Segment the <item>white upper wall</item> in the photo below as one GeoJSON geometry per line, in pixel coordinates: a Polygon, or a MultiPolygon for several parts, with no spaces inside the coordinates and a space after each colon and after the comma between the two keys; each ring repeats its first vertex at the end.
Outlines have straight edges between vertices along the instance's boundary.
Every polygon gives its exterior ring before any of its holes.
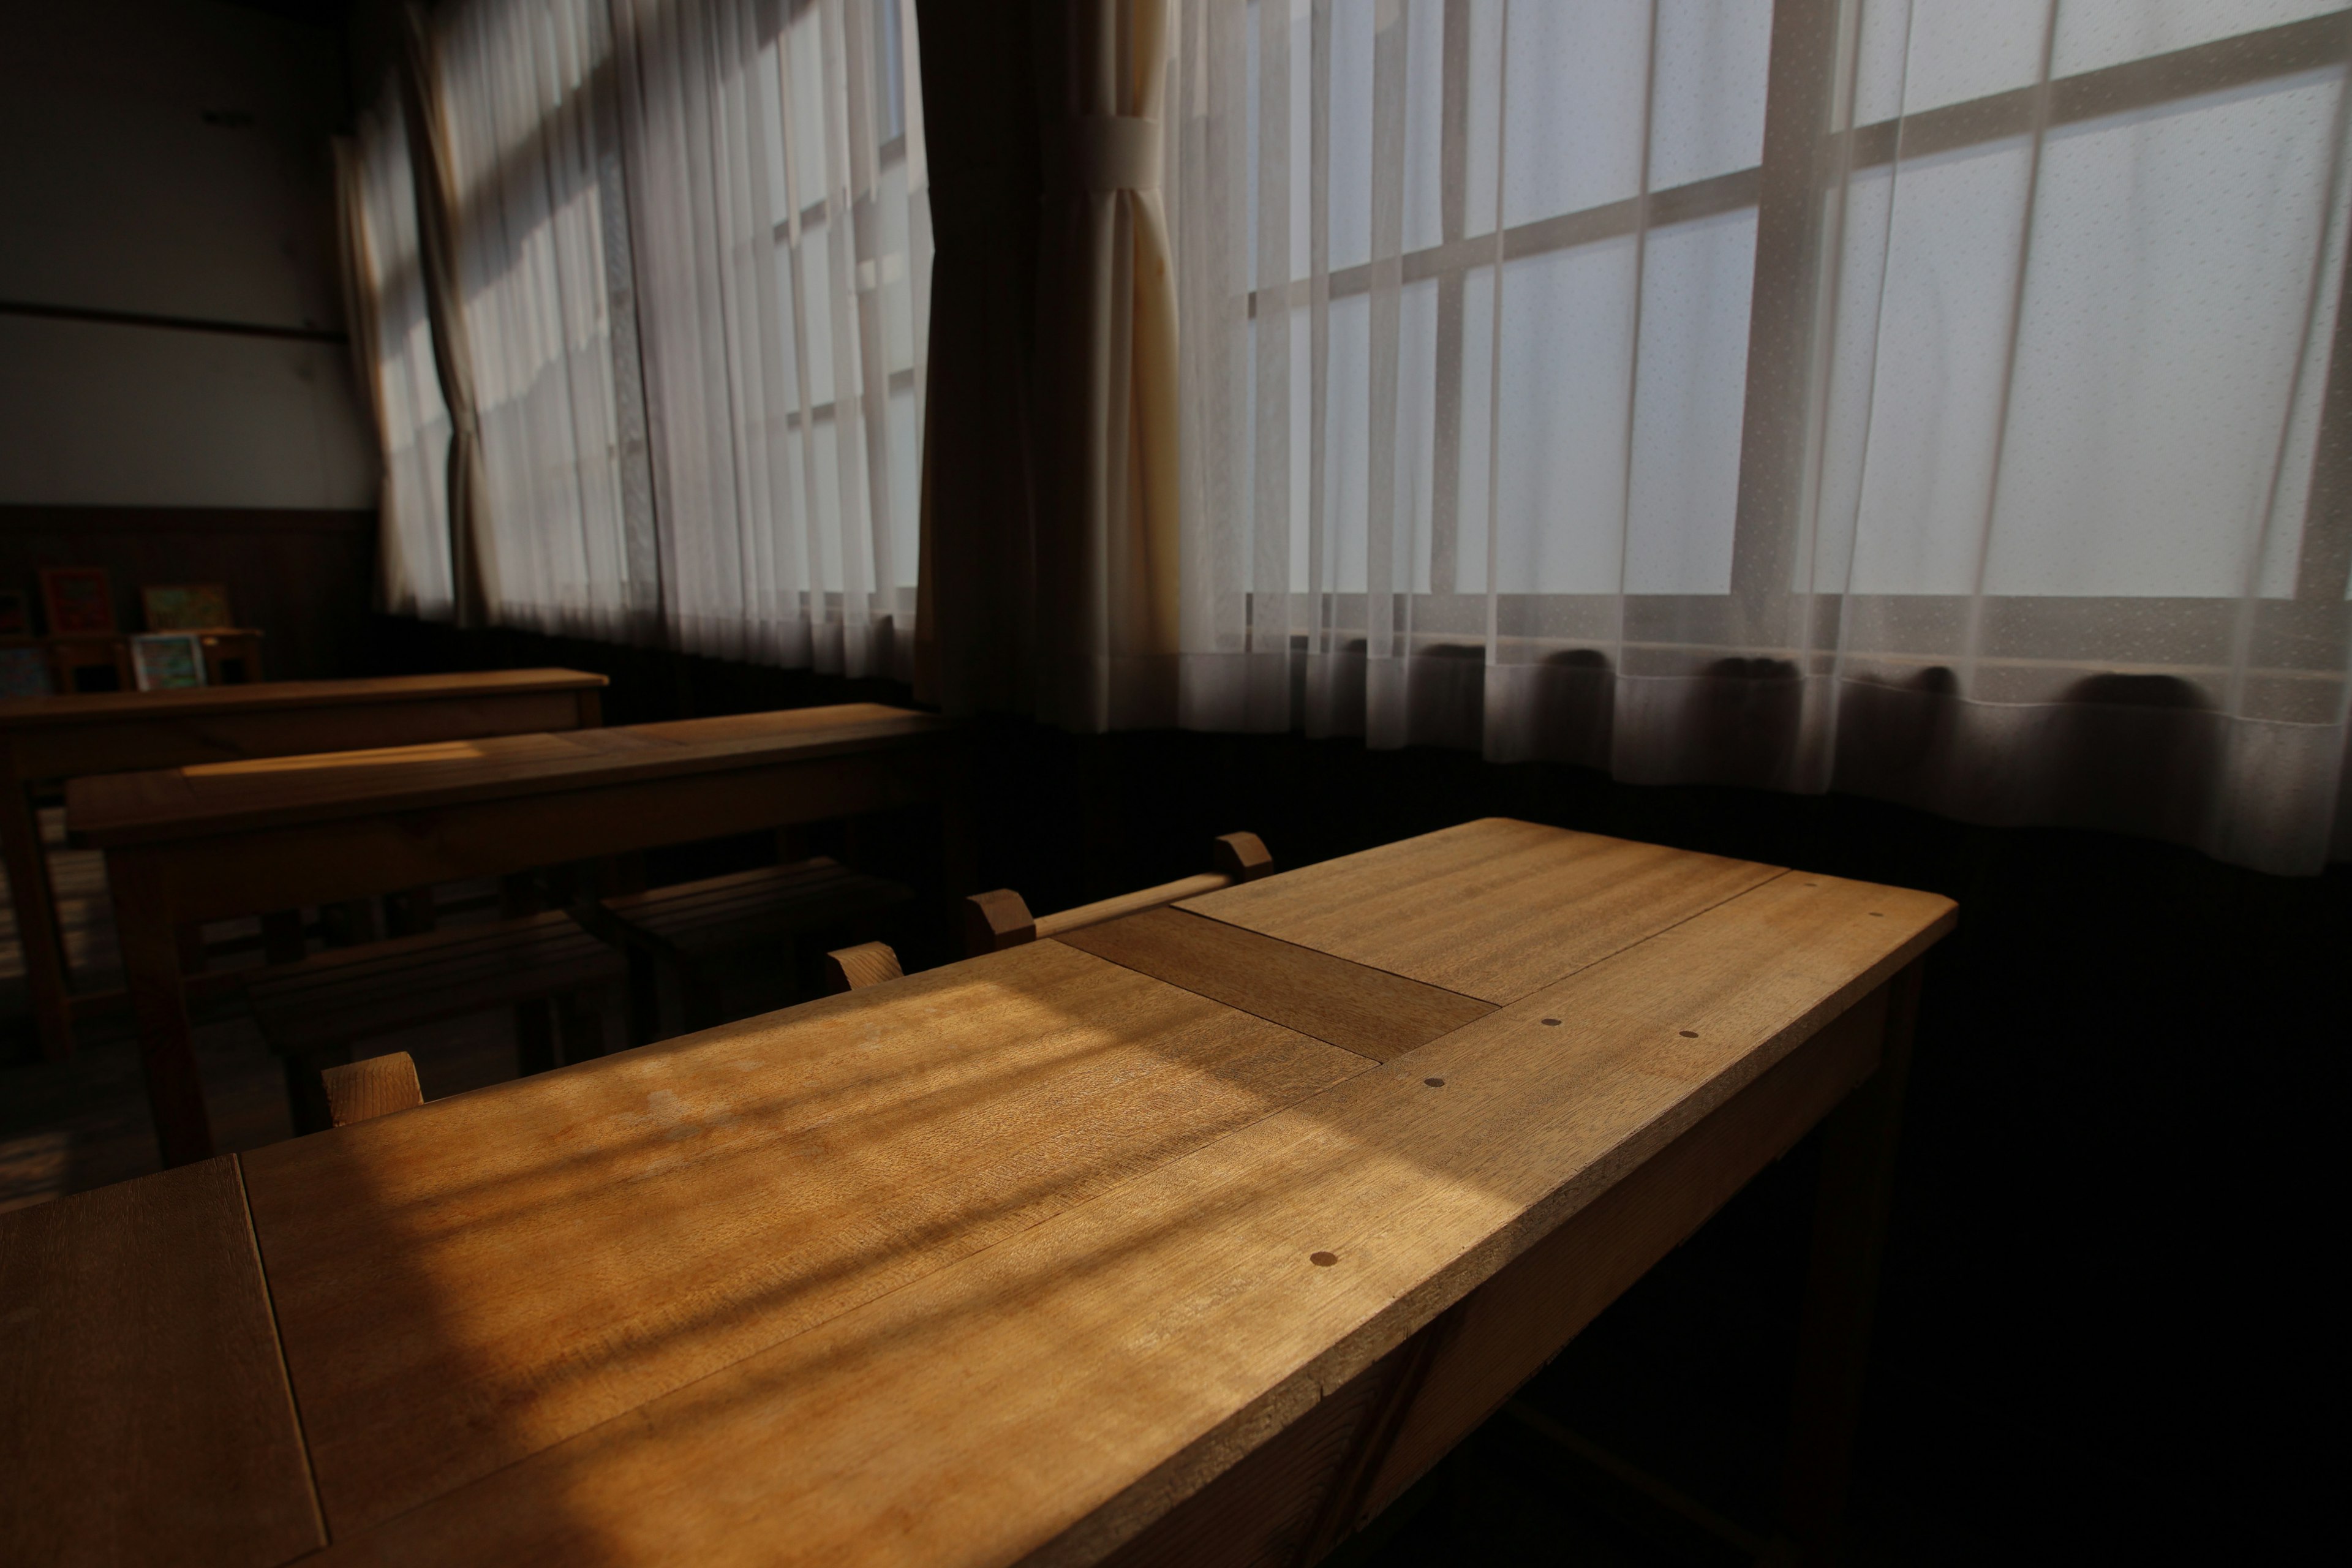
{"type": "MultiPolygon", "coordinates": [[[[206,0],[0,0],[0,306],[33,304],[290,329],[341,330],[330,137],[343,118],[343,59],[339,37],[327,29],[206,0]]],[[[373,448],[341,343],[30,317],[0,310],[0,503],[366,509],[377,500],[373,448]]]]}

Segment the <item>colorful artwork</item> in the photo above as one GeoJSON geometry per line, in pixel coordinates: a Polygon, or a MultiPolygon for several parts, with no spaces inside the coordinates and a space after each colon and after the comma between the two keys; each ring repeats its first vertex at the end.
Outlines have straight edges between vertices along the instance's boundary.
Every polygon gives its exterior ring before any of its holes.
{"type": "Polygon", "coordinates": [[[130,639],[138,688],[142,690],[194,688],[205,685],[205,662],[200,638],[185,633],[140,635],[130,639]]]}
{"type": "Polygon", "coordinates": [[[0,590],[0,637],[26,637],[34,635],[30,596],[22,590],[0,590]]]}
{"type": "Polygon", "coordinates": [[[38,647],[0,647],[0,698],[51,696],[54,689],[49,662],[46,649],[38,647]]]}
{"type": "Polygon", "coordinates": [[[104,568],[88,567],[80,568],[42,568],[39,573],[49,635],[110,634],[116,627],[110,580],[104,568]]]}
{"type": "Polygon", "coordinates": [[[219,584],[170,584],[142,586],[142,598],[148,632],[219,629],[233,626],[226,588],[219,584]]]}

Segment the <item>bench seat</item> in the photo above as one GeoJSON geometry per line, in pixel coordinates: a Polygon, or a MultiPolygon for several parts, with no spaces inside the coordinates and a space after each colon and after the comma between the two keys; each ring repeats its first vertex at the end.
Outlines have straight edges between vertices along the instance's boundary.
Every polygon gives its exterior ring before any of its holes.
{"type": "Polygon", "coordinates": [[[603,899],[600,908],[611,927],[599,932],[627,948],[631,956],[632,1035],[638,1041],[660,1037],[660,994],[665,983],[676,988],[685,1030],[718,1024],[707,965],[726,956],[766,948],[785,950],[800,937],[845,930],[861,933],[878,918],[912,901],[913,892],[902,884],[853,870],[822,857],[603,899]]]}
{"type": "MultiPolygon", "coordinates": [[[[283,1060],[297,1132],[318,1131],[331,1124],[321,1070],[351,1060],[351,1046],[358,1041],[454,1016],[564,997],[625,978],[628,961],[562,910],[463,927],[323,952],[260,972],[246,984],[247,997],[266,1041],[283,1060]]],[[[576,1059],[602,1051],[583,1020],[567,1017],[566,1055],[576,1059]]],[[[551,1059],[520,1063],[525,1072],[553,1065],[551,1059]]]]}

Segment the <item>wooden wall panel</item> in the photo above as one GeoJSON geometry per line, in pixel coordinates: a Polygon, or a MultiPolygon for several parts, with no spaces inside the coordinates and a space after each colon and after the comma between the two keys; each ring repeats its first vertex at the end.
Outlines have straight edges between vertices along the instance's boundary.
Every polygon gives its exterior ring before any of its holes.
{"type": "Polygon", "coordinates": [[[330,679],[363,675],[375,570],[376,530],[373,511],[0,504],[0,588],[21,588],[38,601],[38,567],[57,565],[101,566],[110,574],[119,627],[127,632],[143,631],[139,593],[142,583],[217,582],[226,584],[237,620],[264,631],[265,673],[273,679],[330,679]]]}

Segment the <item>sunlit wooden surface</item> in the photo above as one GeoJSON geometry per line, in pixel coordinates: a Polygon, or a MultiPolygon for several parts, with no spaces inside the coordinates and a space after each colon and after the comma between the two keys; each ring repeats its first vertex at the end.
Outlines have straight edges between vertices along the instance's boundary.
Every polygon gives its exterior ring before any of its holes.
{"type": "MultiPolygon", "coordinates": [[[[1903,978],[1954,918],[1949,901],[1920,893],[1696,857],[1672,889],[1707,879],[1720,894],[1600,952],[1586,935],[1553,944],[1550,973],[1499,1004],[1383,971],[1404,1036],[1372,1028],[1334,989],[1362,961],[1245,930],[1204,942],[1170,910],[1080,947],[1049,940],[241,1156],[242,1178],[331,1563],[1237,1562],[1273,1549],[1296,1561],[1374,1511],[1755,1171],[1832,1111],[1867,1133],[1902,1035],[1903,978]]],[[[1657,866],[1579,835],[1492,822],[1437,835],[1320,879],[1355,916],[1412,916],[1477,867],[1540,930],[1551,907],[1608,907],[1591,868],[1657,866]],[[1501,842],[1540,868],[1514,877],[1489,852],[1501,842]]],[[[1488,927],[1465,919],[1466,973],[1497,974],[1488,927]]],[[[133,1384],[90,1377],[90,1408],[137,1396],[133,1384]]],[[[1507,972],[1542,967],[1539,944],[1519,943],[1507,972]]],[[[1410,962],[1443,972],[1446,955],[1423,940],[1410,962]]],[[[1323,920],[1306,899],[1290,899],[1285,919],[1323,920]]]]}

